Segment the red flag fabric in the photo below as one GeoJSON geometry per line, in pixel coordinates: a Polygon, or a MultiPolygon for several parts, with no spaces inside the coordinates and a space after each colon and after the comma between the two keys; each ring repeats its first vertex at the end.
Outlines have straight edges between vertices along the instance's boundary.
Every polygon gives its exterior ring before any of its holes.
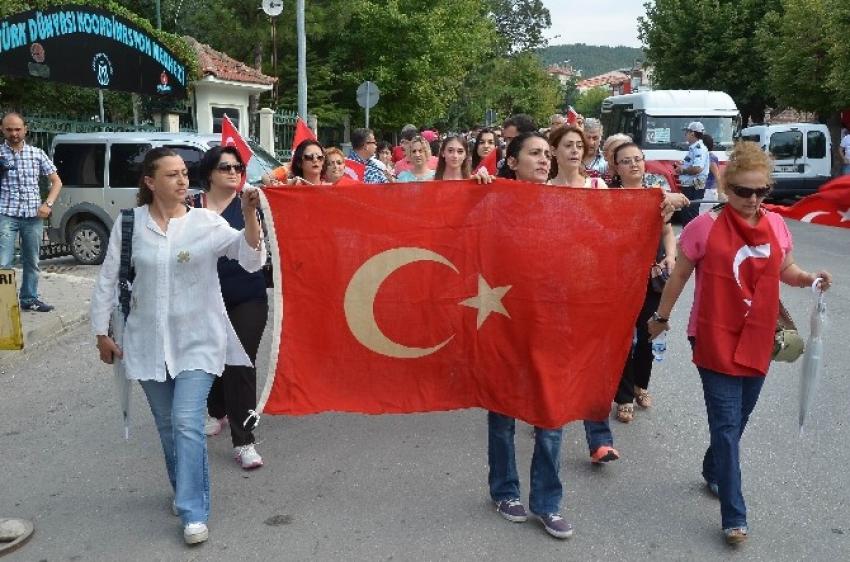
{"type": "Polygon", "coordinates": [[[221,146],[234,146],[239,153],[246,167],[248,162],[253,155],[253,152],[234,126],[226,114],[222,122],[221,133],[221,146]]]}
{"type": "Polygon", "coordinates": [[[553,187],[498,179],[487,186],[471,181],[437,181],[399,186],[367,185],[265,190],[272,222],[272,250],[283,281],[275,284],[276,299],[273,346],[275,376],[260,400],[265,413],[305,414],[329,411],[400,413],[479,407],[516,417],[541,427],[555,428],[575,419],[606,419],[632,340],[634,324],[645,295],[649,265],[654,259],[661,229],[660,190],[590,190],[553,187]]]}
{"type": "Polygon", "coordinates": [[[351,159],[345,159],[345,174],[350,178],[358,182],[362,182],[364,178],[365,174],[365,165],[361,163],[351,159]]]}
{"type": "Polygon", "coordinates": [[[295,131],[291,148],[293,155],[299,144],[305,140],[317,140],[315,134],[301,117],[297,117],[295,131]]]}
{"type": "Polygon", "coordinates": [[[817,193],[806,197],[789,207],[770,204],[763,205],[768,209],[785,217],[814,224],[850,228],[850,175],[844,175],[828,182],[821,186],[817,193]]]}
{"type": "Polygon", "coordinates": [[[570,125],[575,126],[578,120],[579,114],[572,106],[569,106],[567,112],[567,123],[570,125]]]}
{"type": "Polygon", "coordinates": [[[498,151],[493,148],[481,161],[476,169],[473,173],[477,173],[480,169],[485,168],[491,176],[495,176],[498,172],[497,168],[498,162],[498,151]]]}
{"type": "Polygon", "coordinates": [[[700,262],[701,276],[699,289],[701,306],[697,318],[696,339],[693,360],[696,365],[733,376],[756,376],[765,375],[770,364],[779,308],[779,277],[782,253],[769,221],[764,216],[755,227],[751,225],[737,213],[730,209],[719,214],[711,229],[706,247],[711,248],[700,262]],[[741,295],[737,299],[729,295],[741,295]]]}

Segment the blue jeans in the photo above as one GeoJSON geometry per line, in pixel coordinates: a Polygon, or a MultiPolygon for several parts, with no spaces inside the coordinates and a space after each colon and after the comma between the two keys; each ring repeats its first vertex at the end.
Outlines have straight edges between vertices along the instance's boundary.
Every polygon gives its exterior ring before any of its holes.
{"type": "Polygon", "coordinates": [[[601,446],[605,445],[609,446],[613,446],[613,435],[610,429],[609,420],[600,421],[583,421],[589,452],[592,453],[601,446]]]}
{"type": "Polygon", "coordinates": [[[746,507],[742,492],[739,443],[750,415],[756,405],[765,377],[740,377],[727,375],[703,368],[698,367],[702,381],[710,433],[710,445],[706,451],[703,463],[703,478],[718,485],[723,529],[747,526],[746,507]]]}
{"type": "Polygon", "coordinates": [[[23,273],[20,284],[19,299],[22,305],[28,305],[38,298],[39,253],[43,227],[43,219],[38,217],[16,217],[0,215],[0,269],[7,269],[12,267],[14,260],[16,242],[19,234],[20,238],[21,257],[23,273]]]}
{"type": "Polygon", "coordinates": [[[150,406],[161,440],[169,480],[174,491],[176,507],[184,525],[195,522],[207,522],[210,510],[210,493],[206,438],[204,431],[207,397],[215,376],[200,370],[180,372],[175,379],[170,377],[164,382],[150,381],[140,381],[150,406]]]}
{"type": "MultiPolygon", "coordinates": [[[[535,443],[530,472],[530,489],[529,502],[531,511],[540,515],[559,512],[563,489],[559,476],[562,429],[550,430],[535,427],[535,443]]],[[[515,419],[493,412],[488,412],[488,452],[489,472],[488,479],[491,498],[496,502],[520,497],[519,479],[516,466],[514,437],[515,433],[515,419]]]]}

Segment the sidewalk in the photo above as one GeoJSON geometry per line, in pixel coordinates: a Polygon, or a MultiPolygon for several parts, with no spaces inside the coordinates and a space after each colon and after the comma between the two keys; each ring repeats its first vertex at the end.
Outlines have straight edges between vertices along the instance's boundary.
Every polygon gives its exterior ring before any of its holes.
{"type": "MultiPolygon", "coordinates": [[[[50,273],[42,272],[39,281],[39,296],[45,302],[56,307],[50,312],[21,311],[21,319],[24,336],[24,349],[20,351],[0,351],[0,366],[49,341],[57,335],[81,323],[88,321],[90,300],[94,279],[63,273],[50,273]]],[[[19,280],[21,272],[18,268],[16,275],[19,280]]]]}

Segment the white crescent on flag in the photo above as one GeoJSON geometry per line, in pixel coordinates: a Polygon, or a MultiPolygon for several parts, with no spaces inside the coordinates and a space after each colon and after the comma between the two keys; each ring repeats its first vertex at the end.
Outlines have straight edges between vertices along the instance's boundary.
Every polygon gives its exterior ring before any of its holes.
{"type": "MultiPolygon", "coordinates": [[[[767,259],[770,255],[770,243],[757,246],[742,246],[735,255],[732,266],[734,277],[738,285],[742,288],[739,276],[739,270],[741,265],[746,259],[755,258],[767,259]]],[[[751,306],[751,300],[745,298],[744,301],[748,306],[751,306]]]]}

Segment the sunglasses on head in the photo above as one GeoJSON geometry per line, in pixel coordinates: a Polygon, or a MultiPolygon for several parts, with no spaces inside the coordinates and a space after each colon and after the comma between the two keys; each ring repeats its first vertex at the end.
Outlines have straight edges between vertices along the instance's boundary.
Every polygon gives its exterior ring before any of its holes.
{"type": "Polygon", "coordinates": [[[233,164],[221,163],[217,165],[217,169],[222,172],[228,173],[232,171],[233,172],[241,174],[244,170],[244,166],[241,164],[233,164]]]}
{"type": "Polygon", "coordinates": [[[315,153],[313,154],[304,154],[303,156],[303,160],[316,161],[320,161],[318,162],[324,161],[324,154],[315,153]]]}
{"type": "Polygon", "coordinates": [[[729,184],[729,187],[736,196],[746,199],[751,198],[754,194],[758,199],[762,199],[768,196],[772,189],[768,186],[757,188],[751,188],[733,184],[729,184]]]}

